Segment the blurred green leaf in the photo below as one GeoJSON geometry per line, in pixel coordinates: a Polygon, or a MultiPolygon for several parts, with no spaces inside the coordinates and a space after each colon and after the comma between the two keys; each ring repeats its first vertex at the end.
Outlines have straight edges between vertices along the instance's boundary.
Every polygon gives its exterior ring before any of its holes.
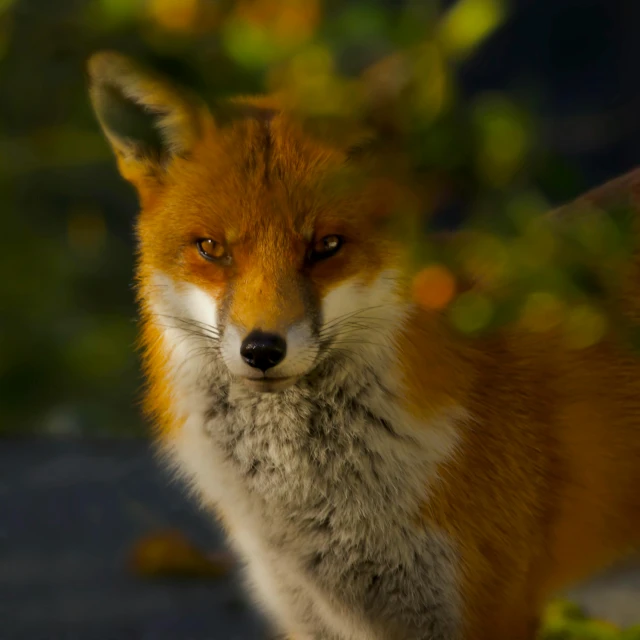
{"type": "MultiPolygon", "coordinates": [[[[439,292],[422,290],[424,300],[442,307],[455,328],[473,337],[509,324],[535,332],[565,330],[574,348],[586,348],[611,330],[640,346],[639,330],[610,299],[635,245],[634,216],[627,201],[554,221],[542,218],[553,202],[569,201],[587,187],[571,160],[545,148],[535,115],[537,105],[509,91],[464,95],[458,85],[462,63],[474,55],[509,16],[509,3],[498,0],[457,0],[443,12],[439,1],[396,3],[244,0],[89,0],[75,3],[43,1],[37,11],[21,0],[0,0],[0,201],[3,217],[0,262],[3,309],[0,330],[0,426],[5,431],[51,430],[56,433],[136,433],[143,429],[136,401],[141,378],[133,345],[135,311],[131,287],[134,248],[133,225],[137,204],[133,190],[118,177],[115,162],[91,112],[83,73],[87,57],[99,48],[119,49],[159,69],[213,101],[234,94],[249,94],[277,88],[289,90],[308,121],[336,124],[337,138],[347,140],[362,112],[361,86],[345,76],[388,54],[406,54],[409,78],[394,77],[402,97],[388,119],[394,150],[410,157],[411,176],[424,194],[423,210],[402,200],[388,230],[410,244],[414,270],[437,266],[425,283],[438,283],[439,292]],[[466,241],[444,242],[432,233],[438,222],[455,220],[467,235],[466,241]],[[471,282],[471,290],[461,287],[456,298],[450,285],[471,282]]],[[[329,134],[318,124],[315,136],[327,142],[329,134]]],[[[376,149],[387,145],[386,129],[376,149]]]]}

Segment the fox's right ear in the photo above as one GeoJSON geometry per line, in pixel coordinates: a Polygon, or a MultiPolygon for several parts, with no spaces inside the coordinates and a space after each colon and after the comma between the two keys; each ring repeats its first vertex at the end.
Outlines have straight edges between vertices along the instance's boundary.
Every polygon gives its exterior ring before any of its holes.
{"type": "Polygon", "coordinates": [[[144,68],[125,56],[112,52],[100,52],[92,56],[88,62],[89,88],[92,104],[99,122],[116,155],[121,174],[142,192],[149,182],[162,182],[162,177],[176,157],[188,155],[213,120],[205,105],[173,86],[169,81],[144,68]]]}

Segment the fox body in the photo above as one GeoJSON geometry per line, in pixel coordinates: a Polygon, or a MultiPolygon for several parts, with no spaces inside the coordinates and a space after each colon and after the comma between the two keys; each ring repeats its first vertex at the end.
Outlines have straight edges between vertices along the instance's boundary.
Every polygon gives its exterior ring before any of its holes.
{"type": "MultiPolygon", "coordinates": [[[[640,363],[613,334],[589,350],[570,350],[552,331],[544,339],[515,330],[472,341],[455,334],[439,314],[414,305],[408,292],[406,249],[385,226],[386,189],[358,169],[343,146],[312,138],[269,98],[234,101],[235,117],[222,124],[205,106],[119,55],[104,52],[90,61],[91,94],[98,117],[117,155],[120,172],[135,185],[140,198],[138,275],[148,408],[158,422],[161,447],[204,504],[220,518],[245,565],[252,590],[279,629],[298,640],[533,640],[540,608],[552,592],[586,576],[637,546],[640,539],[640,363]]],[[[629,317],[639,316],[634,306],[635,263],[622,280],[620,298],[629,317]]],[[[592,198],[634,194],[640,175],[633,174],[592,198]]]]}

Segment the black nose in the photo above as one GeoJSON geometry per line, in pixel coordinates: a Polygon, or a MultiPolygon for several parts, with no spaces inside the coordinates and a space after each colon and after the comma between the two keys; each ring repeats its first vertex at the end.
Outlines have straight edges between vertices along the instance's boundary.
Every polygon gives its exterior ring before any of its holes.
{"type": "Polygon", "coordinates": [[[267,333],[258,330],[254,330],[243,340],[240,350],[241,356],[247,364],[264,372],[270,368],[274,367],[284,359],[287,346],[285,340],[277,334],[267,333]]]}

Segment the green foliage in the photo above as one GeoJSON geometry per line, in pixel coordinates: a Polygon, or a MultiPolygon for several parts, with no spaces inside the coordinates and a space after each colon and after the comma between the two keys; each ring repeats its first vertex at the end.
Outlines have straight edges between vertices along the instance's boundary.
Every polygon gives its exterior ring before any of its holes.
{"type": "Polygon", "coordinates": [[[0,0],[0,197],[3,213],[0,259],[3,307],[0,338],[0,429],[4,432],[134,433],[142,431],[135,401],[140,379],[134,348],[135,332],[132,280],[133,226],[136,204],[132,190],[117,175],[114,161],[89,109],[83,67],[89,54],[110,47],[137,57],[214,101],[221,96],[284,90],[307,117],[360,118],[361,97],[354,88],[353,76],[367,64],[400,50],[409,51],[408,91],[392,116],[418,180],[429,188],[431,204],[415,224],[400,224],[415,245],[416,268],[437,265],[431,273],[442,286],[436,301],[445,305],[452,322],[462,332],[473,334],[516,320],[538,331],[563,322],[580,348],[599,340],[609,321],[599,299],[613,285],[602,265],[628,255],[628,217],[591,212],[576,225],[557,225],[539,218],[548,207],[543,192],[562,198],[577,194],[582,186],[575,172],[540,146],[530,101],[522,96],[493,93],[461,99],[457,70],[509,16],[505,0],[459,0],[446,12],[436,0],[408,3],[320,0],[83,0],[0,0]],[[450,248],[433,241],[428,232],[439,211],[457,203],[466,210],[467,240],[450,248]],[[484,287],[448,300],[451,281],[482,275],[484,287]]]}
{"type": "Polygon", "coordinates": [[[635,626],[622,631],[615,625],[603,620],[589,619],[581,609],[573,603],[562,600],[558,600],[548,605],[543,621],[542,629],[539,636],[539,640],[635,640],[640,639],[640,626],[635,626]]]}

